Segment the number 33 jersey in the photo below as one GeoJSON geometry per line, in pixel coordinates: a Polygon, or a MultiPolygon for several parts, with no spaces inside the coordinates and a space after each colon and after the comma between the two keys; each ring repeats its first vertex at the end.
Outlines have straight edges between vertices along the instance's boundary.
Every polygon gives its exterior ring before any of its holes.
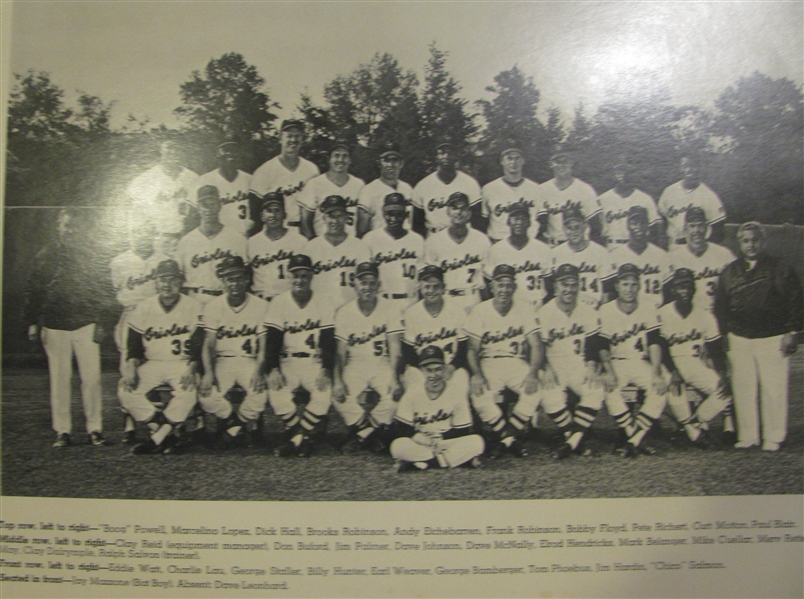
{"type": "Polygon", "coordinates": [[[258,336],[264,331],[263,322],[268,306],[265,301],[247,292],[245,302],[236,308],[230,305],[226,295],[219,296],[207,304],[203,317],[203,325],[206,330],[215,332],[216,336],[215,354],[219,357],[256,357],[259,349],[258,336]]]}
{"type": "Polygon", "coordinates": [[[141,334],[146,360],[150,361],[159,360],[189,360],[190,339],[197,327],[201,326],[202,305],[191,297],[180,295],[177,304],[167,313],[155,295],[140,303],[132,313],[128,320],[129,327],[141,334]]]}

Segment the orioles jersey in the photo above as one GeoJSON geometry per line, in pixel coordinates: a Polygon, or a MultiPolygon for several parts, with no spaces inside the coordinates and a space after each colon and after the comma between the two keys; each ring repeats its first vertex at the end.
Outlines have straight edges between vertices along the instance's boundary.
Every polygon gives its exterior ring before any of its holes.
{"type": "Polygon", "coordinates": [[[603,279],[608,273],[610,266],[610,254],[604,247],[590,240],[585,248],[577,252],[566,242],[553,248],[551,262],[551,276],[561,264],[570,264],[579,269],[579,297],[586,303],[596,306],[601,302],[603,291],[603,279]]]}
{"type": "Polygon", "coordinates": [[[527,359],[528,344],[527,337],[536,330],[536,322],[531,306],[521,303],[513,302],[507,314],[501,315],[493,305],[493,300],[488,300],[480,303],[473,308],[466,321],[464,328],[467,335],[478,340],[481,344],[479,357],[482,359],[507,357],[527,359]]]}
{"type": "Polygon", "coordinates": [[[358,264],[371,261],[371,253],[365,242],[350,235],[337,246],[332,245],[324,235],[311,240],[304,246],[302,253],[310,257],[312,262],[314,275],[311,286],[314,291],[327,296],[335,309],[356,297],[353,282],[355,269],[358,264]]]}
{"type": "Polygon", "coordinates": [[[118,303],[127,308],[134,307],[142,301],[156,294],[154,279],[154,271],[159,263],[169,258],[160,252],[154,252],[150,257],[143,259],[131,249],[115,257],[110,264],[111,279],[118,303]]]}
{"type": "Polygon", "coordinates": [[[610,264],[606,278],[614,279],[620,266],[627,263],[633,264],[641,270],[640,282],[640,291],[643,303],[649,301],[658,306],[663,303],[663,286],[668,280],[670,276],[670,267],[667,252],[649,242],[646,248],[640,255],[633,251],[629,245],[621,245],[614,248],[609,254],[610,264]]]}
{"type": "Polygon", "coordinates": [[[456,171],[456,176],[450,183],[446,184],[439,178],[437,172],[428,175],[417,184],[413,190],[413,206],[424,210],[426,227],[431,234],[446,228],[451,225],[446,209],[447,200],[452,193],[459,192],[465,193],[469,199],[470,206],[474,205],[481,201],[480,187],[476,180],[469,175],[461,171],[456,171]]]}
{"type": "Polygon", "coordinates": [[[467,339],[466,333],[463,329],[466,318],[466,312],[460,307],[450,302],[448,298],[444,298],[443,306],[440,313],[435,317],[431,315],[424,305],[424,300],[420,301],[406,309],[403,313],[404,334],[403,341],[414,349],[418,355],[428,345],[434,345],[440,348],[444,354],[445,361],[448,365],[454,360],[459,343],[467,339]]]}
{"type": "Polygon", "coordinates": [[[514,267],[516,274],[516,297],[533,305],[539,304],[544,298],[546,293],[543,278],[548,275],[551,263],[552,254],[550,246],[536,239],[529,239],[526,245],[519,249],[510,244],[510,239],[506,238],[492,245],[484,266],[484,275],[491,280],[495,266],[504,264],[514,267]]]}
{"type": "Polygon", "coordinates": [[[336,195],[343,197],[346,201],[346,206],[347,217],[345,230],[352,236],[356,235],[358,197],[364,185],[364,181],[349,174],[346,183],[342,186],[338,186],[328,178],[326,173],[310,180],[300,194],[297,202],[301,208],[314,213],[313,222],[313,228],[316,236],[322,236],[326,231],[326,226],[323,219],[323,212],[318,208],[327,196],[336,195]]]}
{"type": "Polygon", "coordinates": [[[602,227],[601,231],[603,240],[608,248],[627,243],[629,239],[629,235],[627,227],[627,217],[631,207],[638,206],[645,208],[647,212],[649,227],[660,221],[660,217],[653,198],[636,188],[628,197],[621,197],[613,188],[599,196],[599,201],[602,212],[602,227]]]}
{"type": "Polygon", "coordinates": [[[300,194],[307,182],[320,174],[318,167],[313,163],[303,158],[299,158],[299,162],[295,170],[290,170],[283,165],[278,155],[259,167],[252,175],[250,191],[261,198],[270,192],[280,194],[285,200],[286,217],[284,226],[299,226],[299,208],[297,203],[300,194]]]}
{"type": "Polygon", "coordinates": [[[617,300],[602,305],[599,311],[600,321],[600,335],[610,342],[610,352],[612,359],[643,360],[648,360],[648,332],[659,330],[659,323],[655,307],[649,303],[639,303],[635,311],[628,315],[620,309],[617,300]]]}
{"type": "Polygon", "coordinates": [[[528,206],[531,215],[535,215],[539,210],[539,185],[525,177],[516,185],[511,184],[501,177],[487,184],[481,189],[482,203],[482,215],[489,219],[487,234],[493,241],[498,241],[508,237],[510,230],[507,221],[509,209],[513,205],[518,204],[528,206]]]}
{"type": "Polygon", "coordinates": [[[205,306],[203,317],[203,327],[208,331],[213,331],[216,336],[215,352],[218,357],[243,357],[256,358],[259,351],[259,337],[264,331],[263,323],[268,305],[261,299],[247,292],[245,302],[237,307],[231,306],[226,295],[216,297],[205,306]]]}
{"type": "Polygon", "coordinates": [[[485,260],[491,245],[487,237],[481,232],[469,227],[467,235],[461,243],[456,243],[449,234],[449,229],[444,229],[430,236],[425,243],[425,264],[440,266],[444,273],[444,283],[448,291],[467,291],[481,288],[483,284],[482,274],[485,260]]]}
{"type": "Polygon", "coordinates": [[[314,292],[310,300],[304,307],[300,307],[294,298],[290,290],[276,297],[269,305],[264,321],[266,328],[274,328],[283,334],[283,357],[288,358],[313,356],[318,364],[321,358],[320,345],[321,330],[333,327],[333,308],[331,300],[326,294],[318,294],[314,292]]]}
{"type": "Polygon", "coordinates": [[[229,257],[239,256],[246,262],[246,240],[243,235],[234,229],[224,226],[214,237],[207,237],[197,228],[182,237],[178,244],[176,252],[176,259],[185,275],[185,286],[191,288],[195,287],[213,290],[223,290],[222,284],[216,274],[216,267],[224,258],[229,257]]]}
{"type": "Polygon", "coordinates": [[[363,237],[363,241],[367,244],[375,262],[378,267],[381,284],[380,292],[384,294],[407,294],[410,298],[414,297],[417,289],[416,277],[418,269],[423,262],[424,256],[424,239],[417,232],[407,231],[400,239],[395,239],[385,229],[371,230],[363,237]]]}
{"type": "Polygon", "coordinates": [[[668,253],[669,268],[671,273],[680,268],[686,268],[692,271],[695,278],[696,292],[695,301],[711,311],[713,311],[715,290],[721,273],[725,267],[736,259],[732,251],[723,246],[708,242],[706,250],[699,256],[693,254],[688,244],[677,246],[668,253]]]}
{"type": "Polygon", "coordinates": [[[263,231],[249,238],[246,247],[247,261],[252,271],[252,292],[265,299],[269,299],[291,289],[290,275],[287,271],[287,263],[293,255],[301,253],[308,240],[295,229],[287,229],[283,237],[272,241],[263,231]]]}
{"type": "MultiPolygon", "coordinates": [[[[411,202],[413,190],[410,185],[401,180],[397,182],[396,188],[391,187],[380,178],[378,178],[363,187],[358,198],[358,208],[364,210],[369,217],[370,225],[369,230],[378,230],[383,229],[386,225],[383,211],[384,201],[385,197],[392,193],[398,193],[402,194],[406,201],[411,202]]],[[[407,213],[409,218],[408,223],[412,223],[412,205],[408,207],[407,213]]]]}
{"type": "Polygon", "coordinates": [[[683,185],[683,180],[671,185],[664,190],[658,202],[658,209],[667,221],[667,236],[672,244],[684,239],[684,220],[687,209],[691,207],[698,207],[704,210],[708,225],[723,221],[726,217],[725,209],[719,197],[706,184],[700,183],[694,190],[687,190],[683,185]]]}
{"type": "Polygon", "coordinates": [[[349,364],[359,365],[362,361],[388,357],[387,335],[398,334],[403,331],[400,315],[393,303],[378,297],[377,302],[371,314],[367,315],[363,314],[358,305],[358,300],[354,300],[340,307],[334,316],[335,338],[346,344],[348,348],[349,364]]]}
{"type": "Polygon", "coordinates": [[[169,312],[164,309],[157,296],[147,298],[135,308],[128,320],[128,326],[141,335],[146,360],[171,361],[190,360],[190,338],[201,323],[202,305],[192,298],[180,294],[178,301],[169,312]]]}
{"type": "Polygon", "coordinates": [[[234,229],[246,236],[253,223],[249,213],[249,207],[248,196],[251,185],[252,176],[238,169],[234,181],[227,180],[217,169],[199,176],[193,185],[192,198],[196,198],[197,190],[206,185],[212,185],[218,189],[221,207],[219,214],[219,219],[221,223],[234,229]]]}
{"type": "Polygon", "coordinates": [[[579,209],[587,221],[600,212],[601,208],[595,190],[587,183],[575,178],[572,183],[563,190],[558,188],[555,179],[545,182],[539,188],[541,204],[536,217],[547,216],[547,225],[545,231],[545,237],[553,246],[566,239],[562,226],[562,213],[569,208],[574,207],[579,209]]]}
{"type": "Polygon", "coordinates": [[[547,360],[552,364],[567,370],[572,367],[582,367],[585,360],[585,345],[588,337],[597,334],[600,330],[600,320],[597,310],[579,302],[569,315],[558,307],[557,301],[553,300],[540,308],[536,315],[537,331],[545,349],[547,360]]]}
{"type": "Polygon", "coordinates": [[[704,304],[693,303],[692,312],[685,318],[680,315],[674,303],[670,303],[659,309],[657,316],[662,335],[666,341],[671,357],[675,358],[684,356],[697,358],[701,356],[704,343],[713,341],[720,337],[719,329],[714,317],[704,304]]]}
{"type": "Polygon", "coordinates": [[[471,425],[472,419],[468,401],[469,389],[468,377],[453,377],[447,381],[444,389],[436,399],[429,399],[425,387],[425,377],[420,371],[413,369],[410,374],[407,391],[400,400],[395,415],[395,419],[414,428],[418,432],[442,435],[453,429],[468,429],[471,425]]]}
{"type": "Polygon", "coordinates": [[[190,193],[198,175],[192,171],[182,167],[175,178],[167,174],[161,165],[156,165],[135,178],[127,189],[127,193],[132,199],[137,209],[150,217],[159,234],[169,234],[176,235],[182,233],[188,212],[188,205],[195,205],[195,199],[190,193]]]}

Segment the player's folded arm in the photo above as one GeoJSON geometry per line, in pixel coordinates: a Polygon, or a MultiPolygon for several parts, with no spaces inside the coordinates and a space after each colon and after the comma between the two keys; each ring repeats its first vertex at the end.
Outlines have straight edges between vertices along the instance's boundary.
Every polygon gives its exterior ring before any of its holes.
{"type": "Polygon", "coordinates": [[[269,324],[267,328],[265,343],[266,361],[265,368],[267,374],[279,367],[280,361],[280,355],[283,346],[284,332],[283,330],[269,324]]]}
{"type": "Polygon", "coordinates": [[[338,352],[338,346],[336,343],[335,331],[333,326],[321,328],[319,336],[319,346],[321,350],[321,362],[322,368],[332,373],[335,365],[335,357],[338,352]]]}

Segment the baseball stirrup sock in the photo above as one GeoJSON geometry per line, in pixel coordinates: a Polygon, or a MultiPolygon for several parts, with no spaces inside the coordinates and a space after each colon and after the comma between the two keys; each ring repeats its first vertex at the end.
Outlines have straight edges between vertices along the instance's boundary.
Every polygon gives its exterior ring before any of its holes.
{"type": "Polygon", "coordinates": [[[515,413],[512,413],[509,421],[512,426],[520,433],[524,431],[527,427],[529,423],[529,418],[524,418],[515,413]]]}
{"type": "Polygon", "coordinates": [[[583,406],[578,406],[573,416],[573,420],[575,424],[583,429],[586,429],[590,428],[597,415],[597,410],[583,406]]]}
{"type": "Polygon", "coordinates": [[[631,413],[627,411],[617,415],[611,415],[619,427],[625,431],[626,435],[630,437],[634,433],[635,429],[635,425],[632,418],[631,413]]]}
{"type": "Polygon", "coordinates": [[[559,429],[566,434],[567,433],[572,422],[572,415],[565,407],[555,412],[547,414],[554,422],[559,429]]]}
{"type": "Polygon", "coordinates": [[[629,441],[634,447],[638,447],[655,422],[654,419],[640,412],[637,416],[637,426],[636,431],[629,436],[629,441]]]}
{"type": "Polygon", "coordinates": [[[173,425],[169,423],[165,422],[158,430],[151,435],[151,438],[155,445],[161,445],[161,444],[167,436],[167,435],[171,433],[173,429],[173,425]]]}

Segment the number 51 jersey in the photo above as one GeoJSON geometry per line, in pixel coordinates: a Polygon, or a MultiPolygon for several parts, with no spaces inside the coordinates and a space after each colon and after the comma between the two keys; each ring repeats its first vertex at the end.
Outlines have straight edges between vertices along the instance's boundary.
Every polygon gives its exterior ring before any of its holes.
{"type": "Polygon", "coordinates": [[[202,305],[191,297],[180,295],[177,304],[168,312],[163,308],[157,296],[153,296],[140,303],[132,313],[128,321],[129,327],[141,334],[146,360],[151,361],[155,360],[172,361],[189,359],[190,339],[197,327],[201,326],[202,305]]]}

